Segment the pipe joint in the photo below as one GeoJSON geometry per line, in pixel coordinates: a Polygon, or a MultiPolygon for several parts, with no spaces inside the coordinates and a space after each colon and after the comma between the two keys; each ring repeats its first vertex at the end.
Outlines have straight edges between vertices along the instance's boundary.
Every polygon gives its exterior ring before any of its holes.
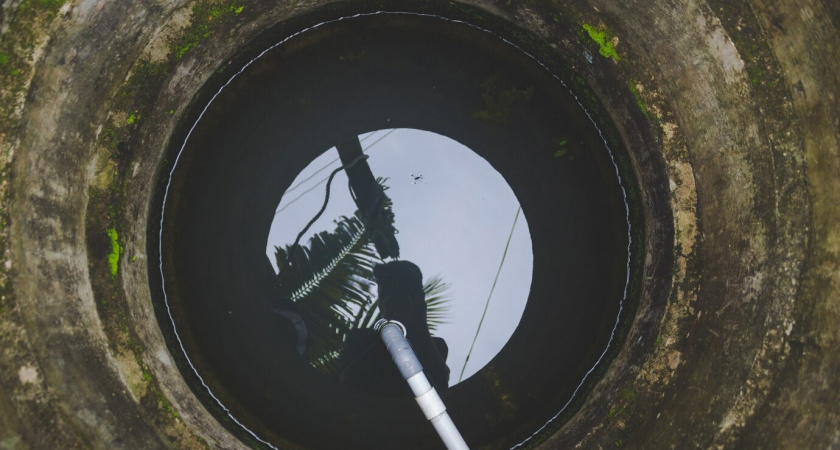
{"type": "Polygon", "coordinates": [[[378,321],[376,326],[382,340],[391,355],[393,361],[402,375],[403,379],[407,380],[423,370],[422,366],[405,335],[406,335],[405,327],[400,323],[396,321],[378,321]]]}

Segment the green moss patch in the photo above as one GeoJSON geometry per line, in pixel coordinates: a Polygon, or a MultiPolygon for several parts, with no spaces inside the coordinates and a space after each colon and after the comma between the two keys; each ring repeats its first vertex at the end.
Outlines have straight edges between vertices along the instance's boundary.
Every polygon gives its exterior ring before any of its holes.
{"type": "Polygon", "coordinates": [[[237,16],[244,10],[245,6],[236,1],[225,1],[221,2],[199,1],[192,7],[192,19],[191,23],[180,36],[174,39],[170,43],[170,55],[176,59],[180,59],[199,44],[202,41],[208,38],[212,35],[212,25],[228,17],[237,16]]]}
{"type": "Polygon", "coordinates": [[[0,39],[0,134],[11,129],[16,122],[16,105],[27,88],[33,64],[31,59],[32,53],[39,44],[39,38],[41,31],[47,27],[66,0],[22,0],[15,11],[7,11],[11,18],[8,24],[9,28],[0,39]]]}
{"type": "Polygon", "coordinates": [[[588,24],[583,24],[583,29],[588,33],[589,37],[600,46],[599,53],[606,58],[612,58],[616,61],[620,61],[620,58],[611,40],[611,37],[606,30],[600,30],[593,26],[588,24]]]}
{"type": "Polygon", "coordinates": [[[626,418],[632,415],[635,411],[637,395],[636,392],[631,389],[623,388],[619,393],[618,397],[609,412],[607,418],[611,420],[614,419],[626,418]]]}
{"type": "Polygon", "coordinates": [[[630,91],[633,95],[636,100],[637,104],[644,115],[649,118],[649,113],[647,108],[643,102],[641,96],[640,92],[636,85],[633,81],[628,82],[628,87],[630,91]]]}
{"type": "Polygon", "coordinates": [[[110,240],[111,246],[111,251],[108,257],[108,261],[112,277],[115,278],[118,272],[120,255],[122,254],[123,248],[120,246],[117,232],[115,228],[111,228],[107,230],[107,234],[110,240]]]}

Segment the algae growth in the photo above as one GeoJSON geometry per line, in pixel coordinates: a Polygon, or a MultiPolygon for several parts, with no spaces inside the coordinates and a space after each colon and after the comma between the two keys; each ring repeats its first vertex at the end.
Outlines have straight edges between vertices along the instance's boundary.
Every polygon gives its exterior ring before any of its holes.
{"type": "Polygon", "coordinates": [[[600,30],[589,24],[583,24],[583,29],[588,33],[589,37],[599,45],[599,52],[603,57],[612,58],[616,61],[620,61],[620,58],[606,30],[600,30]]]}
{"type": "Polygon", "coordinates": [[[181,58],[187,53],[198,45],[202,41],[210,37],[212,33],[211,25],[213,22],[229,16],[237,16],[244,10],[245,6],[238,4],[238,2],[229,1],[218,4],[205,1],[201,1],[196,3],[192,8],[192,15],[193,19],[189,27],[178,37],[170,42],[170,51],[176,60],[181,58]]]}
{"type": "Polygon", "coordinates": [[[111,228],[107,230],[107,234],[110,240],[111,244],[111,251],[108,257],[108,261],[112,277],[115,278],[118,272],[119,260],[121,254],[123,250],[119,243],[119,240],[117,232],[115,228],[111,228]]]}
{"type": "Polygon", "coordinates": [[[641,111],[645,116],[649,118],[649,113],[647,108],[643,102],[641,96],[641,94],[637,86],[634,82],[630,81],[628,85],[629,90],[636,100],[637,104],[641,111]]]}

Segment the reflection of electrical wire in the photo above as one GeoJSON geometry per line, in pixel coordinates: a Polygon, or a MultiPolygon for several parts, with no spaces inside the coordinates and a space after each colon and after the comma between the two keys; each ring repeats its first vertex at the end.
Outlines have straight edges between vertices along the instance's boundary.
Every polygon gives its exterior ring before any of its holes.
{"type": "MultiPolygon", "coordinates": [[[[305,179],[300,181],[290,188],[286,190],[286,194],[290,193],[299,187],[303,184],[315,177],[315,176],[334,164],[334,163],[338,162],[340,158],[336,158],[322,167],[305,179]]],[[[363,142],[371,137],[381,130],[377,130],[360,139],[359,142],[363,142]]]]}
{"type": "Polygon", "coordinates": [[[298,234],[287,255],[286,262],[284,266],[278,274],[278,278],[289,266],[294,248],[298,246],[299,242],[302,237],[317,220],[319,219],[326,209],[328,205],[330,196],[330,187],[333,179],[338,172],[351,168],[360,161],[368,159],[368,155],[363,154],[358,156],[351,162],[332,171],[328,178],[327,183],[325,197],[322,207],[317,213],[298,234]]]}
{"type": "MultiPolygon", "coordinates": [[[[280,213],[298,200],[305,195],[315,189],[326,181],[328,177],[321,180],[316,184],[305,191],[290,201],[285,205],[277,210],[276,209],[275,215],[280,213]]],[[[391,129],[386,134],[382,136],[367,147],[363,149],[363,152],[367,151],[385,138],[397,129],[391,129]]],[[[330,165],[339,160],[338,158],[321,169],[319,169],[319,172],[330,165]]],[[[312,178],[311,175],[307,180],[312,178]]],[[[300,185],[299,182],[296,186],[300,185]]],[[[288,193],[289,191],[285,192],[288,193]]]]}
{"type": "Polygon", "coordinates": [[[488,309],[489,304],[496,286],[500,273],[504,264],[509,247],[517,221],[521,211],[521,206],[519,206],[516,213],[515,217],[505,248],[499,267],[485,305],[485,307],[472,342],[461,371],[458,382],[461,383],[464,373],[466,367],[475,344],[488,309]]]}

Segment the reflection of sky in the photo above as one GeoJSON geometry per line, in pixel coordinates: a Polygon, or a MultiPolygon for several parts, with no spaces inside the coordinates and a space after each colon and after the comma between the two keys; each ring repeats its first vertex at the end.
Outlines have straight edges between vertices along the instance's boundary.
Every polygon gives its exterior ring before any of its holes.
{"type": "MultiPolygon", "coordinates": [[[[447,293],[451,299],[448,322],[434,333],[446,340],[450,350],[447,362],[451,371],[451,385],[456,383],[492,287],[519,204],[508,184],[483,158],[455,141],[433,133],[399,128],[390,133],[384,130],[360,137],[370,156],[368,161],[375,176],[387,178],[388,194],[392,200],[402,259],[418,264],[426,278],[438,274],[451,286],[447,293]]],[[[505,261],[477,341],[464,375],[465,379],[479,370],[503,347],[519,322],[530,290],[533,260],[529,230],[524,218],[520,213],[505,261]]],[[[337,151],[333,148],[323,154],[300,173],[280,202],[268,239],[267,254],[274,265],[274,246],[288,246],[320,208],[324,200],[325,182],[330,172],[339,166],[337,151]],[[312,175],[332,162],[328,168],[312,175]]],[[[342,215],[351,216],[356,208],[347,188],[347,178],[342,170],[333,180],[329,205],[323,215],[300,241],[304,245],[312,235],[323,230],[334,231],[334,222],[342,215]]]]}

